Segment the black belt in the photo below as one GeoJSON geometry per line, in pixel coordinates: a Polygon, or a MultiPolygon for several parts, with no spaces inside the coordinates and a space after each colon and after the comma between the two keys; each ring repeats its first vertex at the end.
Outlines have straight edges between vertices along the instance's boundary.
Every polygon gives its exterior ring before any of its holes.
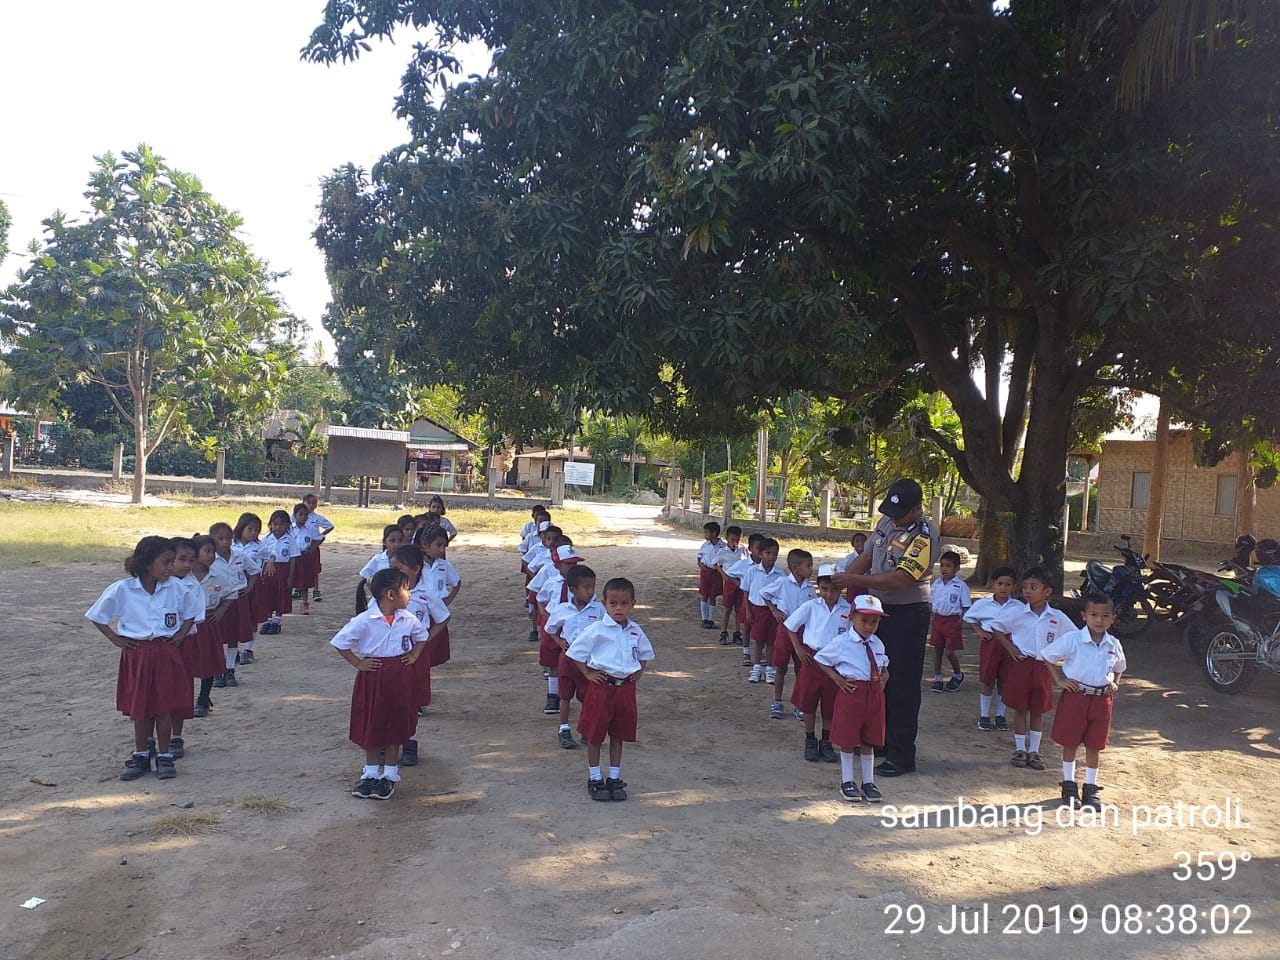
{"type": "Polygon", "coordinates": [[[629,681],[626,679],[622,679],[606,676],[605,681],[607,685],[614,686],[620,686],[625,684],[629,681]]]}
{"type": "Polygon", "coordinates": [[[1099,696],[1110,695],[1112,692],[1109,686],[1090,686],[1077,682],[1081,694],[1092,696],[1099,696]]]}

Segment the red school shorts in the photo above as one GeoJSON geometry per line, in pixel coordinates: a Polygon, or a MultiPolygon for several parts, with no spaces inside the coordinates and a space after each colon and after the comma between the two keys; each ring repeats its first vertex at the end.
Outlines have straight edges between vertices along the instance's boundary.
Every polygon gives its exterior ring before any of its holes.
{"type": "Polygon", "coordinates": [[[638,714],[636,696],[636,684],[626,682],[616,685],[589,682],[576,730],[587,737],[589,743],[596,745],[602,744],[607,736],[625,742],[635,742],[638,723],[638,714]]]}
{"type": "Polygon", "coordinates": [[[1052,679],[1047,664],[1037,658],[1028,656],[1020,660],[1009,658],[1007,674],[1001,692],[1002,699],[1009,708],[1016,711],[1028,711],[1033,714],[1044,714],[1053,708],[1052,679]]]}
{"type": "Polygon", "coordinates": [[[821,668],[816,662],[811,661],[800,666],[791,698],[791,704],[806,714],[811,714],[820,709],[823,729],[830,730],[832,725],[834,709],[839,691],[834,681],[821,668]]]}
{"type": "Polygon", "coordinates": [[[929,644],[932,647],[952,651],[964,650],[961,614],[945,615],[934,614],[932,615],[929,644]]]}
{"type": "MultiPolygon", "coordinates": [[[[775,633],[771,659],[771,665],[778,669],[785,669],[789,663],[794,664],[798,676],[801,665],[801,661],[792,644],[785,626],[775,620],[775,633]]],[[[803,626],[800,635],[803,640],[803,626]]]]}
{"type": "Polygon", "coordinates": [[[558,668],[560,662],[561,648],[554,638],[539,626],[539,665],[554,670],[558,668]]]}
{"type": "Polygon", "coordinates": [[[561,651],[557,668],[558,688],[558,696],[562,699],[569,699],[575,696],[580,703],[584,703],[588,689],[591,685],[582,672],[578,664],[568,658],[567,651],[561,651]]]}
{"type": "Polygon", "coordinates": [[[1009,666],[1011,661],[1002,643],[994,638],[989,640],[985,639],[980,639],[979,658],[979,680],[981,684],[989,686],[999,685],[1003,689],[1006,683],[1009,666]]]}
{"type": "Polygon", "coordinates": [[[1113,695],[1089,695],[1064,690],[1060,695],[1051,730],[1051,737],[1054,742],[1064,747],[1076,747],[1082,744],[1089,750],[1103,750],[1108,745],[1113,705],[1113,695]]]}
{"type": "Polygon", "coordinates": [[[415,698],[414,668],[395,657],[379,658],[381,667],[371,671],[357,671],[352,696],[349,731],[351,741],[365,750],[375,750],[380,747],[407,743],[413,734],[417,722],[415,698]]]}
{"type": "Polygon", "coordinates": [[[864,743],[876,746],[884,745],[885,738],[885,701],[883,689],[878,681],[860,681],[854,681],[855,688],[852,693],[837,689],[830,740],[846,752],[864,743]]]}
{"type": "Polygon", "coordinates": [[[116,692],[116,706],[120,712],[135,722],[151,717],[192,710],[192,681],[178,645],[151,640],[139,642],[133,649],[121,649],[120,654],[116,692]]]}
{"type": "Polygon", "coordinates": [[[723,593],[723,580],[718,570],[699,564],[699,595],[702,600],[712,602],[723,593]]]}
{"type": "Polygon", "coordinates": [[[777,621],[767,607],[749,603],[752,618],[750,634],[751,641],[766,644],[773,642],[778,625],[777,621]]]}
{"type": "Polygon", "coordinates": [[[739,586],[732,581],[722,576],[721,599],[723,607],[728,610],[735,611],[742,602],[742,592],[739,586]]]}

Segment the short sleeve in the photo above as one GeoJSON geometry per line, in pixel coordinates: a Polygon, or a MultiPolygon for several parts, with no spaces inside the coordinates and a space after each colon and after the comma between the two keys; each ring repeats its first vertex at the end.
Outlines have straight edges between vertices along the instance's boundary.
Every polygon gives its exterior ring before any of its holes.
{"type": "Polygon", "coordinates": [[[807,625],[809,604],[810,603],[806,602],[797,607],[792,613],[787,616],[784,622],[784,626],[789,630],[793,632],[797,632],[801,626],[807,625]]]}
{"type": "Polygon", "coordinates": [[[120,613],[119,605],[117,601],[122,581],[117,581],[106,588],[96,602],[90,607],[85,616],[92,622],[103,625],[109,624],[112,619],[118,617],[120,613]]]}
{"type": "Polygon", "coordinates": [[[898,562],[897,569],[905,572],[918,582],[923,579],[929,574],[934,562],[932,538],[929,532],[921,531],[915,535],[906,548],[898,562]]]}

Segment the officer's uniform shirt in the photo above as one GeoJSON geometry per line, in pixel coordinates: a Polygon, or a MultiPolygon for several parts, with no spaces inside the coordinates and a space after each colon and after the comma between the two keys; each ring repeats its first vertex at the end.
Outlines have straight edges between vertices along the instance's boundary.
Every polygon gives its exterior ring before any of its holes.
{"type": "Polygon", "coordinates": [[[1109,633],[1105,633],[1097,644],[1093,642],[1087,626],[1058,636],[1040,651],[1040,658],[1047,662],[1061,665],[1062,671],[1067,678],[1090,687],[1104,687],[1114,682],[1116,674],[1122,674],[1127,668],[1127,661],[1121,643],[1109,633]]]}
{"type": "Polygon", "coordinates": [[[417,643],[426,642],[427,631],[423,624],[409,610],[397,610],[390,624],[375,603],[366,612],[355,615],[331,640],[331,645],[340,650],[351,650],[360,657],[394,657],[409,653],[417,643]]]}
{"type": "Polygon", "coordinates": [[[131,577],[111,583],[84,615],[92,622],[106,626],[116,619],[115,632],[122,637],[143,641],[172,636],[186,620],[196,618],[197,600],[177,578],[171,577],[157,583],[153,593],[148,593],[138,577],[131,577]]]}
{"type": "Polygon", "coordinates": [[[899,570],[908,574],[914,582],[902,589],[893,590],[879,589],[869,591],[887,606],[929,602],[932,567],[940,551],[940,540],[929,521],[922,518],[905,528],[899,528],[891,518],[883,517],[877,525],[867,545],[872,557],[868,571],[871,575],[899,570]]]}
{"type": "Polygon", "coordinates": [[[608,614],[600,620],[591,623],[581,630],[571,643],[566,655],[571,659],[592,669],[600,670],[612,678],[621,680],[633,674],[654,657],[654,651],[644,631],[631,619],[620,625],[608,614]]]}
{"type": "Polygon", "coordinates": [[[800,636],[803,627],[801,638],[804,645],[815,651],[820,650],[837,637],[850,631],[849,619],[852,607],[848,600],[842,596],[833,607],[829,607],[825,599],[816,596],[797,607],[784,621],[784,627],[800,636]]]}

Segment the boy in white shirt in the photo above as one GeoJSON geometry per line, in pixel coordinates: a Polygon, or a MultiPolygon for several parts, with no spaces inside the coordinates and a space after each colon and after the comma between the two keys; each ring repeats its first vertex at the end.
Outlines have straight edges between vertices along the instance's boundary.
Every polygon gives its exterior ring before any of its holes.
{"type": "Polygon", "coordinates": [[[885,613],[881,601],[872,595],[857,595],[851,605],[854,613],[850,621],[853,630],[839,634],[816,653],[814,660],[838,689],[831,735],[832,740],[840,749],[841,775],[841,796],[848,802],[878,802],[883,798],[873,779],[876,747],[883,745],[885,737],[885,710],[884,687],[888,680],[888,658],[883,645],[874,632],[885,613]],[[855,751],[860,751],[861,781],[855,780],[854,765],[855,751]]]}
{"type": "Polygon", "coordinates": [[[698,589],[700,601],[701,627],[705,629],[715,629],[715,600],[723,592],[723,582],[719,572],[715,566],[715,558],[723,543],[720,538],[720,525],[714,521],[709,521],[703,525],[704,541],[700,546],[696,556],[699,581],[698,589]]]}
{"type": "Polygon", "coordinates": [[[861,554],[865,547],[867,539],[867,534],[860,532],[855,532],[851,538],[851,543],[852,551],[847,555],[835,564],[835,572],[840,573],[845,572],[848,568],[861,554]]]}
{"type": "Polygon", "coordinates": [[[747,593],[748,603],[748,622],[750,626],[750,649],[752,669],[748,679],[750,683],[773,683],[775,678],[772,663],[773,645],[778,623],[765,604],[763,591],[771,580],[784,578],[787,574],[776,562],[779,550],[778,542],[771,538],[764,538],[760,543],[760,563],[752,567],[743,578],[742,587],[747,593]]]}
{"type": "Polygon", "coordinates": [[[990,581],[992,596],[977,600],[963,616],[964,621],[973,625],[980,638],[979,679],[981,685],[978,729],[986,731],[994,730],[1007,732],[1011,729],[1005,716],[1006,707],[1000,693],[1006,677],[1009,663],[1003,645],[997,641],[990,625],[1003,614],[1008,604],[1015,604],[1014,610],[1025,604],[1011,596],[1017,581],[1015,569],[1004,565],[992,571],[990,581]]]}
{"type": "MultiPolygon", "coordinates": [[[[813,558],[809,552],[801,549],[792,549],[787,556],[788,575],[769,581],[761,592],[767,609],[776,622],[775,631],[770,660],[774,697],[770,707],[770,717],[777,720],[783,717],[782,697],[789,665],[794,662],[798,676],[801,662],[797,653],[787,638],[784,625],[786,618],[802,604],[815,597],[814,589],[809,579],[813,569],[813,558]]],[[[797,709],[796,718],[803,720],[803,713],[797,709]]]]}
{"type": "Polygon", "coordinates": [[[653,659],[653,649],[642,629],[629,617],[635,602],[634,585],[624,578],[614,578],[606,583],[602,594],[607,617],[585,627],[570,644],[567,655],[582,672],[589,684],[577,728],[588,740],[589,796],[596,801],[623,801],[627,800],[626,783],[620,779],[620,765],[624,742],[635,742],[638,721],[636,686],[647,663],[653,659]],[[601,745],[607,735],[609,739],[609,776],[602,779],[600,764],[601,745]]]}
{"type": "Polygon", "coordinates": [[[714,566],[719,579],[722,610],[721,621],[720,645],[741,645],[741,630],[740,592],[736,580],[731,580],[725,575],[725,571],[748,554],[746,547],[741,545],[741,528],[732,524],[724,532],[724,542],[718,550],[714,559],[714,566]],[[731,640],[728,630],[731,614],[736,616],[736,628],[731,640]]]}
{"type": "Polygon", "coordinates": [[[1101,751],[1107,746],[1112,715],[1113,695],[1127,666],[1124,650],[1119,641],[1107,632],[1116,619],[1112,602],[1105,594],[1094,594],[1085,598],[1083,613],[1086,627],[1060,635],[1042,649],[1040,654],[1061,690],[1051,732],[1052,739],[1063,748],[1062,804],[1073,806],[1079,801],[1083,806],[1101,810],[1102,804],[1098,797],[1097,775],[1101,751]],[[1076,752],[1081,744],[1085,746],[1086,766],[1082,801],[1074,778],[1076,752]]]}
{"type": "Polygon", "coordinates": [[[754,533],[748,537],[748,554],[722,569],[727,589],[731,587],[736,592],[735,601],[739,625],[743,630],[743,634],[735,634],[742,643],[742,666],[752,666],[752,661],[749,644],[750,638],[750,622],[746,589],[746,581],[750,572],[758,567],[760,558],[760,547],[766,538],[762,534],[754,533]]]}
{"type": "Polygon", "coordinates": [[[972,605],[971,595],[967,584],[957,576],[961,563],[960,555],[954,551],[946,551],[939,557],[939,577],[930,584],[932,617],[929,643],[934,653],[934,675],[933,692],[953,692],[959,689],[965,679],[960,667],[957,651],[964,650],[962,616],[972,605]],[[944,652],[952,668],[952,676],[944,685],[941,666],[944,652]]]}
{"type": "Polygon", "coordinates": [[[818,596],[803,603],[787,617],[783,625],[790,643],[801,663],[790,702],[803,714],[805,735],[804,760],[837,762],[838,758],[831,745],[830,734],[837,691],[835,684],[814,661],[814,655],[839,635],[848,632],[852,605],[842,597],[842,590],[833,584],[831,578],[835,571],[834,565],[823,565],[818,569],[817,586],[818,596]],[[816,736],[816,721],[819,704],[822,718],[821,739],[816,736]]]}
{"type": "Polygon", "coordinates": [[[1040,657],[1041,651],[1072,626],[1066,615],[1048,605],[1053,589],[1047,572],[1037,566],[1023,574],[1022,591],[1026,606],[1019,609],[1010,609],[992,622],[991,628],[1010,659],[1003,695],[1008,706],[1014,710],[1014,730],[1015,750],[1010,762],[1014,767],[1044,770],[1045,766],[1039,750],[1042,733],[1043,714],[1052,709],[1052,679],[1046,664],[1040,657]]]}
{"type": "Polygon", "coordinates": [[[569,595],[566,601],[551,605],[545,630],[560,650],[556,670],[559,720],[558,743],[563,749],[574,749],[576,745],[569,723],[572,702],[575,696],[580,703],[585,702],[588,686],[586,678],[567,656],[567,651],[572,641],[586,627],[601,620],[607,615],[604,606],[594,597],[596,580],[595,572],[581,563],[572,567],[565,576],[569,595]]]}

